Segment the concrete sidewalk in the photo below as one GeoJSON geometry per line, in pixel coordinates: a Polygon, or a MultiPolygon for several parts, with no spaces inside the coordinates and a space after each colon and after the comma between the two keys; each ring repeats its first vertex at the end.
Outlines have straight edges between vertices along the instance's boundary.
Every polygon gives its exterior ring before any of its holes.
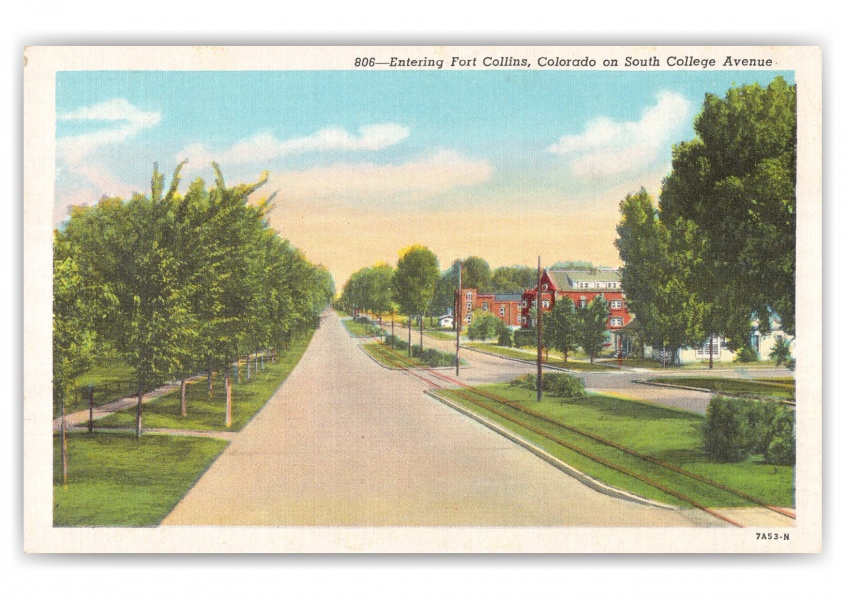
{"type": "MultiPolygon", "coordinates": [[[[109,403],[98,407],[94,407],[93,414],[94,420],[108,415],[112,413],[137,406],[137,396],[133,395],[109,403]]],[[[70,429],[86,426],[91,414],[88,409],[67,413],[65,417],[66,426],[70,429]]],[[[149,392],[144,395],[142,404],[145,404],[166,394],[180,388],[181,382],[167,384],[149,392]]],[[[59,417],[53,420],[53,432],[60,432],[62,419],[59,417]]],[[[205,376],[196,376],[185,380],[189,383],[196,382],[205,376]]]]}

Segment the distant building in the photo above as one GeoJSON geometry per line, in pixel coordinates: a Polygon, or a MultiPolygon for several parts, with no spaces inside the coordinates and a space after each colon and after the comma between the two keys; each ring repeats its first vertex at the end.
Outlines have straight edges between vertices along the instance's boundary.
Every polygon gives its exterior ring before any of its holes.
{"type": "Polygon", "coordinates": [[[438,317],[438,326],[442,328],[449,328],[453,327],[454,323],[454,319],[451,314],[447,314],[440,317],[438,317]]]}
{"type": "MultiPolygon", "coordinates": [[[[729,362],[733,361],[737,358],[737,354],[729,349],[727,338],[714,335],[698,346],[675,349],[676,364],[685,364],[710,361],[729,362]],[[713,348],[709,347],[713,343],[713,348]]],[[[781,322],[777,319],[773,319],[769,332],[762,334],[757,321],[753,321],[750,338],[747,342],[748,347],[756,351],[761,360],[768,360],[770,354],[778,341],[783,340],[790,342],[791,352],[795,357],[796,349],[795,338],[784,332],[781,322]]],[[[670,348],[653,347],[644,345],[644,356],[658,361],[669,360],[672,353],[670,348]]]]}
{"type": "MultiPolygon", "coordinates": [[[[575,270],[545,270],[541,277],[540,299],[542,312],[550,312],[558,300],[566,296],[572,300],[577,309],[586,307],[597,296],[603,296],[609,305],[609,316],[606,326],[607,332],[606,347],[622,350],[628,344],[620,330],[632,321],[633,316],[628,310],[625,296],[621,281],[621,272],[616,269],[603,269],[575,270]]],[[[535,326],[530,312],[537,302],[538,292],[537,287],[522,293],[521,306],[521,327],[528,329],[535,326]]]]}
{"type": "MultiPolygon", "coordinates": [[[[465,288],[461,290],[460,307],[457,307],[460,312],[464,327],[472,322],[473,311],[487,311],[498,317],[508,326],[512,328],[517,328],[521,326],[521,307],[522,293],[478,293],[477,289],[465,288]]],[[[455,302],[459,302],[457,296],[455,302]]]]}

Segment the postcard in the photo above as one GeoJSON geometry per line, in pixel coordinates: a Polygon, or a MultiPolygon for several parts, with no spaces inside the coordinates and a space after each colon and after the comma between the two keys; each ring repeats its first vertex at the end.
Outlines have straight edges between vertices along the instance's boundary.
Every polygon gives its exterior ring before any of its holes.
{"type": "Polygon", "coordinates": [[[28,47],[24,53],[24,543],[26,552],[629,553],[817,553],[822,545],[822,87],[821,50],[815,47],[28,47]]]}

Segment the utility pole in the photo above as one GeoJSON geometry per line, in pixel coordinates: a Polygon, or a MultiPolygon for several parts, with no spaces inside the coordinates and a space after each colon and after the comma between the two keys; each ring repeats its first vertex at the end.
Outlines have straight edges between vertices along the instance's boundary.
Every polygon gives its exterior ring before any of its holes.
{"type": "Polygon", "coordinates": [[[463,301],[462,294],[462,263],[459,259],[459,276],[455,310],[454,321],[456,324],[456,376],[459,376],[460,364],[459,352],[460,346],[460,338],[462,326],[461,317],[461,305],[463,301]]]}
{"type": "Polygon", "coordinates": [[[539,255],[538,260],[538,274],[536,300],[537,326],[537,401],[542,402],[542,378],[543,374],[542,363],[542,303],[541,282],[542,278],[541,263],[541,258],[539,255]]]}

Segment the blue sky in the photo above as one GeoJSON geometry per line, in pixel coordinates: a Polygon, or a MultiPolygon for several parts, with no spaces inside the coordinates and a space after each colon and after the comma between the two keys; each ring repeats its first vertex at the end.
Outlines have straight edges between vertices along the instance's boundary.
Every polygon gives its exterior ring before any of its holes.
{"type": "Polygon", "coordinates": [[[62,221],[69,205],[95,203],[103,194],[127,197],[134,191],[147,191],[154,161],[168,174],[181,159],[189,159],[183,182],[200,176],[211,182],[210,160],[218,161],[229,184],[255,180],[266,169],[271,177],[262,193],[279,192],[271,223],[314,261],[328,265],[340,286],[353,270],[381,261],[395,263],[398,249],[413,243],[427,244],[438,254],[444,268],[456,258],[476,253],[493,264],[532,264],[541,253],[550,263],[567,259],[619,264],[613,244],[619,201],[642,186],[656,196],[670,165],[672,143],[693,138],[693,121],[707,92],[722,96],[731,85],[758,82],[764,85],[780,74],[792,83],[791,72],[697,70],[642,72],[533,70],[425,71],[141,72],[60,72],[57,77],[57,163],[55,221],[62,221]]]}

